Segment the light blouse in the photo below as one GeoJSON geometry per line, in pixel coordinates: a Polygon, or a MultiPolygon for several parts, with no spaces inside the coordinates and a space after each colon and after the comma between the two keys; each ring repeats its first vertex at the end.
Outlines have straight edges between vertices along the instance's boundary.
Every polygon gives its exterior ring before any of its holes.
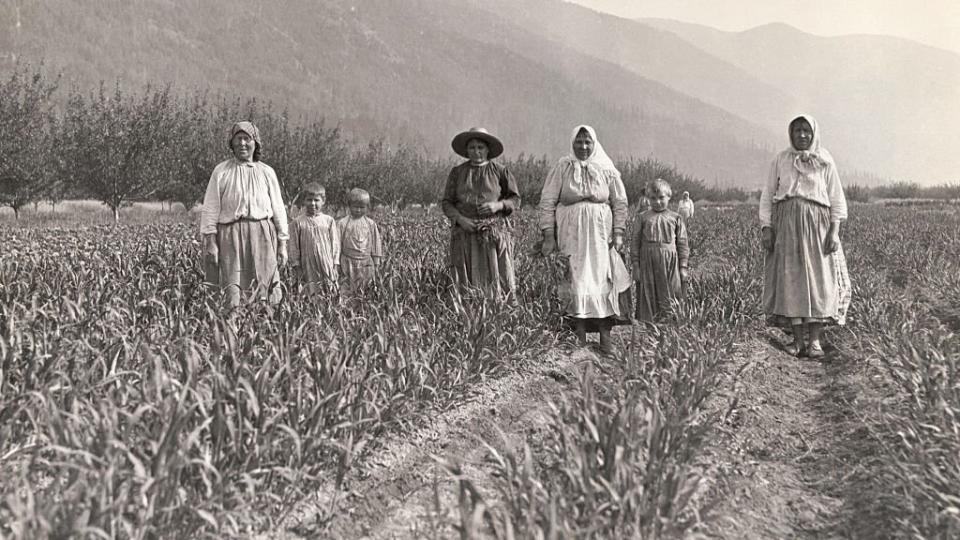
{"type": "Polygon", "coordinates": [[[246,162],[232,158],[218,164],[213,171],[206,190],[201,213],[200,226],[200,233],[204,235],[217,233],[217,224],[229,224],[242,219],[258,220],[265,219],[272,219],[276,228],[278,240],[285,241],[289,239],[289,233],[286,210],[283,203],[279,183],[275,172],[272,167],[262,162],[246,162]]]}
{"type": "Polygon", "coordinates": [[[790,150],[784,150],[774,159],[760,198],[759,215],[761,226],[767,226],[771,224],[773,204],[796,196],[830,208],[830,222],[839,222],[847,219],[847,206],[837,169],[832,159],[823,160],[821,164],[806,172],[801,172],[798,168],[798,153],[790,150]]]}
{"type": "Polygon", "coordinates": [[[364,260],[369,257],[378,258],[383,256],[382,243],[378,226],[373,220],[366,216],[355,218],[348,216],[339,219],[337,223],[341,236],[341,252],[343,257],[359,260],[364,260]]]}
{"type": "Polygon", "coordinates": [[[556,206],[561,205],[571,205],[580,202],[604,203],[611,206],[613,218],[613,231],[623,234],[628,212],[626,191],[617,170],[598,167],[594,165],[583,165],[575,160],[562,160],[548,174],[542,191],[539,209],[540,229],[553,229],[556,224],[556,206]]]}

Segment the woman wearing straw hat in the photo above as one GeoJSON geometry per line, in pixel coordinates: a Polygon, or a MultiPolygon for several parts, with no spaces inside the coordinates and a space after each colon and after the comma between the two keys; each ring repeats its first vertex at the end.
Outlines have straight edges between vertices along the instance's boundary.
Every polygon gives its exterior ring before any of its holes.
{"type": "Polygon", "coordinates": [[[513,259],[512,225],[507,217],[520,207],[520,197],[515,179],[504,166],[490,161],[503,153],[503,146],[499,139],[482,128],[471,128],[454,136],[451,144],[453,151],[468,160],[453,168],[448,178],[442,202],[443,213],[452,221],[450,249],[450,262],[453,268],[454,276],[458,283],[480,287],[494,292],[498,295],[509,295],[515,287],[513,259]]]}
{"type": "Polygon", "coordinates": [[[208,184],[201,213],[200,230],[203,240],[204,264],[208,282],[218,284],[224,291],[226,304],[231,308],[240,305],[242,291],[251,291],[260,299],[267,298],[274,303],[280,300],[278,266],[286,265],[288,232],[287,216],[276,174],[272,168],[260,161],[262,146],[259,130],[252,122],[242,121],[232,125],[227,143],[235,156],[216,165],[208,184]]]}

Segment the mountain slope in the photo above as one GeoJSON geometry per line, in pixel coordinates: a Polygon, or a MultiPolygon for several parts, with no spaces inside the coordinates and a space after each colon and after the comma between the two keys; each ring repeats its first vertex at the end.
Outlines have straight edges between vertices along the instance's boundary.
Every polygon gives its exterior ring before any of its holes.
{"type": "MultiPolygon", "coordinates": [[[[953,144],[955,126],[960,125],[960,55],[899,38],[865,35],[822,37],[805,33],[784,24],[772,24],[741,32],[725,32],[698,25],[645,18],[643,23],[672,32],[695,45],[792,95],[804,110],[816,116],[823,126],[824,142],[844,163],[923,183],[957,181],[960,158],[953,144]]],[[[786,143],[785,124],[778,128],[786,143]]]]}
{"type": "Polygon", "coordinates": [[[172,81],[182,90],[205,88],[263,97],[296,113],[324,116],[362,139],[378,136],[420,145],[431,155],[450,156],[449,141],[454,133],[471,125],[485,125],[503,137],[511,154],[526,152],[558,157],[568,151],[570,128],[579,122],[593,123],[611,155],[653,156],[720,184],[755,185],[769,159],[771,134],[751,122],[580,50],[578,45],[530,31],[511,13],[497,13],[474,4],[435,0],[368,0],[364,2],[289,0],[280,6],[266,1],[251,0],[241,5],[220,0],[104,0],[93,4],[76,0],[41,0],[21,5],[15,27],[10,5],[1,5],[0,67],[9,67],[11,53],[27,59],[44,58],[48,66],[62,69],[81,88],[117,78],[131,84],[172,81]]]}

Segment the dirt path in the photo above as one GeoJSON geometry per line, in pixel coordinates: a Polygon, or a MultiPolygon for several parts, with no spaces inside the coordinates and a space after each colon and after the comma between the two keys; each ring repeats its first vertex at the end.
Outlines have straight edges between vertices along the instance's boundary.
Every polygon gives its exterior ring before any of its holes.
{"type": "MultiPolygon", "coordinates": [[[[855,359],[854,352],[828,349],[824,361],[793,358],[782,351],[782,336],[770,330],[739,344],[713,402],[729,412],[701,459],[706,486],[703,501],[714,505],[700,531],[713,538],[882,538],[889,527],[883,503],[882,480],[876,475],[877,445],[861,419],[880,403],[882,381],[867,362],[855,359]]],[[[462,465],[462,470],[487,497],[495,496],[489,481],[492,470],[484,440],[499,450],[539,439],[547,423],[548,403],[575,386],[583,367],[598,359],[591,351],[579,350],[569,354],[556,351],[535,367],[479,385],[474,398],[413,433],[397,435],[384,444],[363,466],[355,469],[341,492],[329,484],[298,506],[279,529],[260,538],[445,538],[457,535],[451,524],[459,522],[457,485],[436,458],[451,459],[462,465]]]]}
{"type": "MultiPolygon", "coordinates": [[[[447,525],[459,519],[446,512],[456,512],[458,492],[456,484],[435,457],[454,459],[462,464],[463,472],[475,480],[489,477],[485,470],[487,451],[481,441],[489,441],[495,446],[522,444],[546,425],[547,403],[558,395],[569,385],[577,383],[580,369],[597,358],[591,351],[579,350],[568,354],[556,351],[533,368],[481,384],[474,399],[457,408],[439,416],[429,425],[415,432],[396,436],[382,446],[365,465],[357,469],[346,483],[347,490],[337,491],[332,484],[321,487],[316,496],[304,501],[290,514],[283,527],[260,538],[391,538],[448,537],[455,532],[447,525]],[[436,526],[446,527],[435,535],[430,529],[436,526]]],[[[477,487],[489,493],[487,487],[481,483],[477,487]]]]}
{"type": "Polygon", "coordinates": [[[849,352],[827,349],[827,357],[821,361],[792,358],[781,349],[783,339],[773,330],[751,340],[730,367],[730,374],[741,372],[738,378],[728,377],[738,404],[719,429],[719,435],[705,456],[713,486],[710,498],[717,504],[703,532],[714,538],[882,538],[889,529],[883,510],[883,495],[877,475],[877,442],[870,437],[862,418],[870,408],[879,406],[881,380],[871,376],[870,366],[849,352]]]}

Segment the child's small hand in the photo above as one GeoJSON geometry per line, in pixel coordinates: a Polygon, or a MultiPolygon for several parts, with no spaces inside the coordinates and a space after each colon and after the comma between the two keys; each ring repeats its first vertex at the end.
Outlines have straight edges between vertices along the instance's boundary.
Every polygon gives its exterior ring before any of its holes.
{"type": "Polygon", "coordinates": [[[553,229],[543,231],[543,239],[541,247],[541,255],[545,257],[549,256],[551,254],[557,250],[557,245],[553,229]]]}
{"type": "Polygon", "coordinates": [[[340,266],[341,265],[337,264],[333,266],[332,276],[332,280],[335,282],[339,280],[340,272],[340,266]]]}
{"type": "Polygon", "coordinates": [[[682,283],[684,284],[688,282],[688,278],[689,274],[688,268],[682,266],[679,270],[680,278],[682,283]]]}

